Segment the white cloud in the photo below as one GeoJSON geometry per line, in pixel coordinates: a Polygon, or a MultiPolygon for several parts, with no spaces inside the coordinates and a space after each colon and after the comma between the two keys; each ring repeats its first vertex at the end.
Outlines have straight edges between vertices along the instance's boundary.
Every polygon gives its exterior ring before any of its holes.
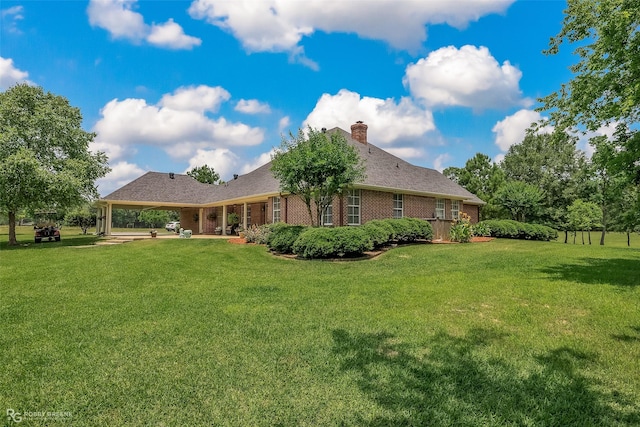
{"type": "Polygon", "coordinates": [[[223,180],[229,180],[233,173],[237,172],[236,168],[238,164],[238,157],[228,149],[224,148],[210,150],[198,149],[193,157],[189,158],[189,166],[185,171],[185,173],[195,167],[206,165],[213,167],[223,180]]]}
{"type": "Polygon", "coordinates": [[[250,114],[267,114],[271,112],[270,106],[266,103],[262,103],[259,101],[254,99],[248,100],[241,99],[235,106],[235,110],[243,113],[250,114]]]}
{"type": "Polygon", "coordinates": [[[291,124],[290,116],[284,116],[279,120],[278,125],[278,129],[280,133],[284,132],[286,129],[287,131],[291,124]]]}
{"type": "Polygon", "coordinates": [[[189,50],[201,44],[201,39],[191,36],[186,35],[182,27],[174,22],[173,19],[169,19],[165,24],[154,24],[151,28],[149,35],[147,37],[147,41],[152,44],[157,46],[166,47],[172,49],[184,49],[189,50]]]}
{"type": "Polygon", "coordinates": [[[422,158],[425,154],[424,150],[418,148],[410,147],[395,147],[393,148],[389,148],[385,150],[394,155],[403,159],[411,159],[422,158]]]}
{"type": "Polygon", "coordinates": [[[392,144],[402,140],[415,139],[424,136],[427,132],[435,130],[432,113],[413,103],[411,99],[403,97],[397,104],[393,98],[383,99],[368,97],[361,97],[358,93],[343,89],[335,95],[323,94],[312,111],[304,122],[303,127],[309,125],[318,129],[325,127],[329,129],[337,126],[350,132],[350,126],[360,119],[368,125],[368,139],[378,144],[392,144]]]}
{"type": "Polygon", "coordinates": [[[24,14],[23,16],[24,8],[20,5],[16,5],[0,11],[0,17],[2,20],[2,25],[7,32],[18,35],[22,34],[22,31],[18,27],[18,22],[24,19],[24,14]]]}
{"type": "Polygon", "coordinates": [[[241,42],[247,51],[293,52],[297,55],[303,55],[303,49],[300,45],[302,38],[318,31],[329,33],[354,33],[365,39],[382,40],[399,49],[418,49],[427,38],[426,26],[432,24],[445,24],[461,28],[487,14],[504,12],[514,0],[486,0],[482,1],[462,0],[406,0],[399,6],[396,0],[359,1],[291,0],[234,0],[194,0],[189,10],[192,17],[202,19],[229,32],[241,42]]]}
{"type": "MultiPolygon", "coordinates": [[[[545,119],[537,112],[532,110],[522,109],[515,113],[496,123],[492,130],[495,134],[495,144],[504,152],[508,151],[509,147],[515,144],[522,142],[526,134],[526,131],[531,125],[545,119]]],[[[550,133],[554,130],[552,126],[543,126],[538,133],[550,133]]]]}
{"type": "Polygon", "coordinates": [[[192,111],[201,113],[206,111],[213,112],[217,112],[221,104],[229,100],[231,96],[230,93],[220,86],[212,87],[204,85],[196,86],[192,86],[179,88],[172,94],[164,94],[159,103],[160,106],[179,111],[192,111]]]}
{"type": "Polygon", "coordinates": [[[121,161],[111,165],[111,170],[105,177],[98,179],[96,183],[101,196],[105,196],[130,182],[144,174],[146,171],[135,164],[124,161],[121,161]]]}
{"type": "Polygon", "coordinates": [[[120,38],[135,41],[141,41],[148,34],[148,29],[141,14],[132,10],[137,0],[130,1],[118,0],[90,0],[87,10],[90,24],[95,27],[99,27],[105,29],[116,39],[120,38]]]}
{"type": "Polygon", "coordinates": [[[464,106],[480,110],[488,108],[503,108],[515,105],[531,106],[531,101],[523,98],[518,84],[523,73],[507,61],[500,65],[487,48],[466,45],[458,49],[453,46],[444,47],[432,52],[426,57],[408,66],[403,80],[414,98],[421,100],[428,106],[464,106]]]}
{"type": "Polygon", "coordinates": [[[27,79],[28,75],[28,72],[20,70],[14,66],[13,59],[0,57],[0,90],[5,90],[14,85],[18,83],[22,83],[33,84],[27,79]]]}
{"type": "Polygon", "coordinates": [[[273,149],[268,152],[262,154],[250,162],[245,164],[241,169],[241,173],[244,174],[248,173],[268,163],[272,160],[272,157],[275,153],[275,149],[273,149]]]}
{"type": "Polygon", "coordinates": [[[441,172],[445,169],[445,164],[449,161],[451,160],[451,156],[448,153],[444,153],[437,156],[433,163],[433,168],[441,172]]]}
{"type": "Polygon", "coordinates": [[[190,49],[201,44],[201,39],[186,35],[181,26],[170,19],[166,23],[149,25],[145,24],[143,16],[134,10],[137,0],[90,0],[87,10],[91,26],[102,28],[108,31],[114,39],[123,39],[138,43],[144,40],[156,46],[172,49],[190,49]]]}
{"type": "Polygon", "coordinates": [[[200,86],[196,88],[179,88],[172,94],[165,95],[157,105],[150,105],[143,99],[130,98],[120,101],[115,99],[106,104],[101,110],[101,118],[92,129],[97,133],[96,141],[92,144],[92,149],[100,149],[107,152],[113,161],[129,154],[139,145],[153,146],[164,149],[172,158],[185,159],[193,156],[198,149],[209,150],[228,147],[258,145],[264,140],[264,131],[259,128],[254,128],[242,123],[233,123],[222,117],[212,118],[205,114],[205,110],[215,110],[228,94],[224,89],[200,86]],[[194,95],[199,93],[205,94],[202,99],[194,95]],[[189,106],[189,99],[194,103],[189,106]]]}

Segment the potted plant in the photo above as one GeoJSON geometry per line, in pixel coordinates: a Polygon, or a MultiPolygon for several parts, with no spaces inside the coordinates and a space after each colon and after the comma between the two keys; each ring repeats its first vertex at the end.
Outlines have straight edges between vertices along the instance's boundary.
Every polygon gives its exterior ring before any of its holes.
{"type": "Polygon", "coordinates": [[[233,212],[228,214],[227,221],[228,225],[232,226],[231,227],[231,233],[233,234],[235,231],[240,221],[239,215],[237,213],[233,212]]]}

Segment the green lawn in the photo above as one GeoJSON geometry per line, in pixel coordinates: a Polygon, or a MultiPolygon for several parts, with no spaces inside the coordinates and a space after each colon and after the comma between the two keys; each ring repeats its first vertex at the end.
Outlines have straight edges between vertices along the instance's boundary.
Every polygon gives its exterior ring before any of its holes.
{"type": "Polygon", "coordinates": [[[297,261],[273,257],[262,246],[232,245],[225,241],[193,239],[147,240],[115,246],[80,248],[69,246],[92,242],[93,236],[72,236],[68,229],[59,243],[31,244],[29,231],[21,230],[21,248],[7,249],[6,227],[0,229],[0,412],[10,409],[28,415],[20,425],[116,426],[121,425],[220,425],[239,426],[306,425],[607,426],[640,424],[640,248],[636,234],[629,249],[624,235],[610,235],[606,246],[504,240],[466,245],[419,245],[396,248],[373,260],[352,262],[297,261]],[[34,412],[64,412],[45,420],[34,412]]]}

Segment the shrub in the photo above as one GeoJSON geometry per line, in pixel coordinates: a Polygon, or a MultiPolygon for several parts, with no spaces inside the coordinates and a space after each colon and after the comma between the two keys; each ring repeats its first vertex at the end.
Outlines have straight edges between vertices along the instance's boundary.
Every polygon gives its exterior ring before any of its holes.
{"type": "Polygon", "coordinates": [[[453,224],[450,229],[450,235],[451,241],[463,243],[467,243],[471,241],[472,235],[472,229],[470,221],[470,217],[466,214],[462,213],[459,220],[456,220],[453,224]]]}
{"type": "Polygon", "coordinates": [[[383,220],[393,227],[394,230],[395,240],[401,243],[406,242],[412,242],[419,239],[431,240],[433,236],[433,231],[431,226],[427,221],[415,218],[402,218],[396,219],[383,220]]]}
{"type": "Polygon", "coordinates": [[[279,253],[286,254],[293,253],[293,244],[300,235],[307,227],[298,225],[290,225],[283,223],[278,223],[270,226],[270,232],[268,238],[266,239],[266,243],[269,249],[279,253]]]}
{"type": "Polygon", "coordinates": [[[385,241],[380,245],[383,245],[391,241],[395,240],[396,237],[394,228],[390,224],[390,218],[385,220],[372,220],[366,223],[362,226],[366,229],[369,227],[376,227],[382,230],[386,234],[385,241]]]}
{"type": "Polygon", "coordinates": [[[293,246],[293,252],[302,257],[307,258],[318,258],[354,256],[360,255],[366,251],[373,249],[373,244],[367,231],[359,227],[350,227],[329,228],[311,228],[307,229],[298,237],[293,246]]]}
{"type": "Polygon", "coordinates": [[[492,237],[548,241],[557,239],[557,231],[553,228],[538,224],[529,224],[511,220],[487,220],[477,224],[477,226],[486,227],[489,229],[492,237]]]}
{"type": "Polygon", "coordinates": [[[481,236],[486,237],[491,236],[491,230],[489,226],[489,225],[484,222],[481,222],[471,226],[473,236],[481,236]]]}
{"type": "Polygon", "coordinates": [[[266,244],[270,233],[271,233],[271,229],[269,224],[265,225],[260,225],[262,226],[253,225],[244,231],[245,237],[246,242],[251,243],[266,244]]]}
{"type": "Polygon", "coordinates": [[[393,233],[393,229],[390,225],[382,223],[375,223],[372,221],[370,221],[361,226],[360,229],[364,230],[368,235],[374,247],[378,248],[383,246],[389,243],[392,239],[393,233]]]}

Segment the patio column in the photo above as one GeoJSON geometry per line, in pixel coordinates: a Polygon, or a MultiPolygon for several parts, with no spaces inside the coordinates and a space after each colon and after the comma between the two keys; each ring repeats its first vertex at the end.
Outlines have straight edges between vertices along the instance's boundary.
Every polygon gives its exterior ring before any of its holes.
{"type": "Polygon", "coordinates": [[[98,207],[97,209],[96,216],[96,235],[98,235],[100,234],[101,222],[102,211],[102,207],[98,207]]]}
{"type": "Polygon", "coordinates": [[[246,201],[243,206],[243,223],[242,227],[245,231],[247,228],[247,215],[248,205],[246,201]]]}
{"type": "Polygon", "coordinates": [[[222,235],[226,235],[227,219],[227,206],[225,205],[223,206],[222,219],[222,235]]]}
{"type": "Polygon", "coordinates": [[[198,233],[201,234],[203,233],[203,219],[204,209],[202,208],[200,208],[198,218],[199,218],[198,225],[198,233]]]}
{"type": "Polygon", "coordinates": [[[108,202],[106,209],[105,231],[105,235],[111,235],[112,221],[112,204],[108,202]]]}

